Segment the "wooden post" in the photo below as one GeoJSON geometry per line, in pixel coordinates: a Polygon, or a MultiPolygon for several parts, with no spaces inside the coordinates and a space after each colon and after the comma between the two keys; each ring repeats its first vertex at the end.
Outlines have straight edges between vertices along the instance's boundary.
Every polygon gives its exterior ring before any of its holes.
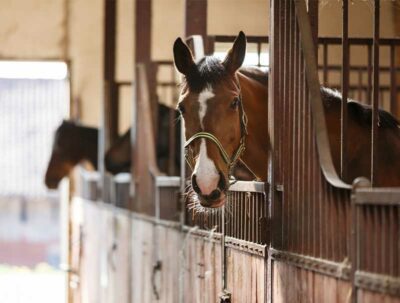
{"type": "Polygon", "coordinates": [[[105,173],[104,156],[108,148],[111,146],[118,136],[118,88],[115,82],[116,58],[116,26],[117,0],[110,1],[104,0],[104,12],[105,16],[104,25],[104,43],[103,64],[104,68],[103,81],[102,119],[99,136],[99,151],[98,164],[99,170],[102,176],[100,183],[100,187],[102,194],[103,201],[108,202],[109,198],[106,195],[107,191],[105,179],[106,177],[105,173]]]}
{"type": "Polygon", "coordinates": [[[204,43],[205,51],[206,54],[210,54],[212,51],[212,44],[208,41],[207,32],[207,0],[186,0],[185,5],[185,38],[194,35],[201,35],[203,39],[204,43]]]}

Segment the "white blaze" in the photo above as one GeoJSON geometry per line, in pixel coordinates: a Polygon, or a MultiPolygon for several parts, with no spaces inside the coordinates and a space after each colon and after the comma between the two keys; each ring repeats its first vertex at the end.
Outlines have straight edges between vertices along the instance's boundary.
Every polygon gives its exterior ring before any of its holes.
{"type": "MultiPolygon", "coordinates": [[[[208,157],[207,152],[207,147],[205,139],[201,139],[199,155],[193,172],[196,176],[196,181],[203,195],[209,195],[212,191],[216,189],[219,181],[219,175],[215,165],[213,161],[208,157]]],[[[199,120],[203,131],[204,127],[203,121],[207,111],[207,101],[215,96],[215,95],[210,87],[208,87],[201,92],[200,91],[198,102],[199,100],[199,120]]]]}
{"type": "Polygon", "coordinates": [[[215,96],[215,95],[210,87],[206,87],[202,92],[200,92],[198,100],[199,102],[199,117],[200,123],[202,128],[204,128],[203,122],[207,109],[207,101],[215,96]]]}

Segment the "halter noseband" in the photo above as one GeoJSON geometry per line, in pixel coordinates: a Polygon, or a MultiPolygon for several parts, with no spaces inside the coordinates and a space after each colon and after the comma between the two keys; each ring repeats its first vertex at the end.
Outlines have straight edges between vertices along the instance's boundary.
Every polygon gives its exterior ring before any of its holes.
{"type": "MultiPolygon", "coordinates": [[[[239,110],[240,120],[241,134],[240,143],[238,147],[234,153],[232,157],[230,157],[217,137],[210,133],[205,131],[199,132],[195,134],[186,141],[184,146],[185,150],[185,158],[189,166],[193,171],[194,167],[194,162],[193,152],[190,148],[190,144],[196,140],[201,138],[209,140],[217,146],[220,153],[224,161],[228,167],[228,171],[229,175],[232,175],[234,167],[239,159],[243,153],[245,149],[245,136],[248,134],[247,129],[247,124],[248,120],[243,107],[242,98],[240,93],[239,98],[239,110]]],[[[240,86],[239,89],[240,92],[240,86]]]]}

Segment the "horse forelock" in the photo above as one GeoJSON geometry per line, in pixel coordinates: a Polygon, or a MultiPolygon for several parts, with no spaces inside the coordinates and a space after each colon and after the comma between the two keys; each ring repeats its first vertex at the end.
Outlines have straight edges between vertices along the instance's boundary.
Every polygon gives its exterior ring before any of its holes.
{"type": "Polygon", "coordinates": [[[193,66],[185,76],[184,81],[192,92],[198,93],[202,91],[207,87],[212,86],[223,80],[228,78],[229,74],[226,69],[222,63],[218,58],[211,56],[204,56],[197,64],[193,66]]]}

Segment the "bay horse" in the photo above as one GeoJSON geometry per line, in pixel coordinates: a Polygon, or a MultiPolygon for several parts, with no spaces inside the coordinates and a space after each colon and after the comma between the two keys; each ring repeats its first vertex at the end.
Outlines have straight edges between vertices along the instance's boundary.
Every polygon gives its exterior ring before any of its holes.
{"type": "Polygon", "coordinates": [[[55,133],[51,156],[48,165],[45,176],[45,184],[50,189],[55,189],[63,178],[69,174],[75,165],[84,160],[87,160],[96,170],[98,163],[98,129],[80,125],[72,121],[64,120],[58,128],[55,133]]]}
{"type": "MultiPolygon", "coordinates": [[[[156,148],[157,165],[162,172],[168,172],[169,148],[169,131],[170,127],[173,127],[173,131],[175,138],[175,155],[173,156],[174,162],[174,166],[173,170],[175,174],[179,174],[180,168],[180,160],[181,138],[180,129],[179,112],[175,111],[174,125],[170,125],[170,112],[171,108],[161,103],[158,103],[158,110],[156,148]]],[[[105,165],[107,170],[113,174],[121,172],[129,172],[131,167],[131,157],[130,128],[124,135],[120,137],[106,153],[105,158],[105,165]]]]}
{"type": "MultiPolygon", "coordinates": [[[[175,66],[183,76],[181,90],[177,108],[181,114],[185,129],[187,160],[192,169],[190,196],[193,202],[205,207],[217,208],[225,203],[230,177],[239,158],[257,180],[266,181],[267,175],[268,152],[270,145],[267,123],[268,111],[268,92],[267,81],[260,81],[260,72],[245,70],[241,68],[246,52],[246,35],[241,31],[223,61],[209,55],[196,62],[188,46],[179,37],[175,42],[173,48],[175,66]]],[[[346,180],[349,184],[358,176],[369,176],[370,168],[370,146],[371,108],[358,102],[350,100],[348,104],[348,137],[354,144],[349,144],[347,169],[349,174],[346,180]]],[[[377,166],[379,170],[375,182],[375,186],[400,186],[400,180],[400,135],[399,122],[387,112],[380,110],[379,114],[377,166]]],[[[339,170],[340,160],[340,116],[341,95],[329,89],[321,88],[330,145],[335,167],[339,170]]]]}
{"type": "Polygon", "coordinates": [[[268,130],[266,121],[268,114],[268,91],[266,83],[261,83],[249,70],[245,73],[240,71],[246,52],[246,35],[241,31],[223,61],[211,56],[206,56],[196,63],[188,46],[179,38],[175,41],[173,49],[175,66],[184,77],[182,83],[178,106],[185,128],[186,146],[190,166],[192,167],[191,186],[194,193],[191,199],[197,199],[202,207],[218,208],[224,204],[229,183],[229,178],[239,158],[252,173],[256,179],[265,181],[267,177],[267,169],[269,146],[268,130]]]}

